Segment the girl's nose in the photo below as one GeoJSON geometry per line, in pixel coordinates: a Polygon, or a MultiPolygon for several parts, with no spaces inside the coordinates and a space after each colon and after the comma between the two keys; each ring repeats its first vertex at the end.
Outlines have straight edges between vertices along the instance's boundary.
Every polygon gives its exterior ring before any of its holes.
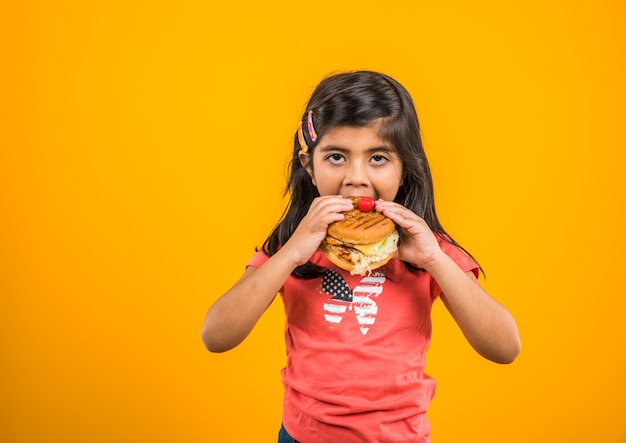
{"type": "Polygon", "coordinates": [[[348,186],[358,187],[369,186],[369,180],[366,169],[363,165],[355,162],[348,167],[346,173],[344,180],[344,184],[348,186]]]}

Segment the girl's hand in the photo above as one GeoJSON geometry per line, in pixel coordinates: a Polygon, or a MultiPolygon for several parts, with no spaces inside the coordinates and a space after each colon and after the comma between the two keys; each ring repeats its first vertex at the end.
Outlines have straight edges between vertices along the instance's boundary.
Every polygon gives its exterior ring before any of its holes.
{"type": "Polygon", "coordinates": [[[307,214],[302,220],[290,238],[282,248],[285,253],[289,252],[292,256],[297,266],[306,263],[317,250],[327,234],[328,225],[332,223],[343,219],[343,212],[353,209],[353,205],[350,199],[335,195],[337,196],[325,196],[314,199],[309,209],[307,214]]]}
{"type": "Polygon", "coordinates": [[[443,252],[440,247],[436,237],[423,218],[420,217],[410,210],[399,204],[392,202],[385,201],[378,199],[376,203],[375,209],[394,221],[403,231],[404,237],[396,253],[396,257],[401,260],[411,263],[423,269],[427,269],[429,263],[433,262],[443,252]]]}

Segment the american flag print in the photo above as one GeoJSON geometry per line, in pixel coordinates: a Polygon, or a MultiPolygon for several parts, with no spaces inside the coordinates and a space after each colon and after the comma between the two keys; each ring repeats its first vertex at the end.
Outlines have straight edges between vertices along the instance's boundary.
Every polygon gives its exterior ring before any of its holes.
{"type": "Polygon", "coordinates": [[[378,306],[375,300],[383,291],[383,284],[387,277],[381,272],[375,272],[363,277],[357,285],[352,289],[340,274],[332,270],[326,270],[322,277],[322,291],[332,297],[323,305],[325,321],[335,325],[340,324],[346,314],[354,312],[361,334],[366,335],[375,322],[378,311],[378,306]]]}

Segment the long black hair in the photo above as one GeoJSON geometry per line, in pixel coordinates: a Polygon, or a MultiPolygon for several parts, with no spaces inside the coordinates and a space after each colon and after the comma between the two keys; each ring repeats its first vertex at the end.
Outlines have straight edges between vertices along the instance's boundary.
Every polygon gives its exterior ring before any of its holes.
{"type": "MultiPolygon", "coordinates": [[[[434,191],[430,168],[423,148],[418,118],[412,98],[406,89],[398,82],[387,75],[371,71],[354,71],[332,75],[322,80],[312,94],[302,118],[302,125],[306,129],[308,112],[312,111],[314,127],[317,134],[316,141],[312,140],[307,130],[302,131],[311,156],[319,141],[328,130],[341,126],[366,127],[376,120],[382,121],[379,137],[396,148],[403,165],[403,178],[394,201],[404,206],[423,218],[436,235],[464,250],[452,237],[447,234],[439,221],[435,210],[434,191]]],[[[270,256],[276,253],[280,246],[286,243],[308,211],[312,202],[319,194],[306,169],[300,162],[299,153],[302,148],[295,133],[293,153],[289,168],[289,178],[285,192],[289,197],[289,203],[281,219],[267,239],[262,249],[270,256]]],[[[325,270],[309,261],[293,270],[292,275],[298,278],[315,278],[325,270]]],[[[409,269],[418,270],[415,266],[407,263],[409,269]]]]}

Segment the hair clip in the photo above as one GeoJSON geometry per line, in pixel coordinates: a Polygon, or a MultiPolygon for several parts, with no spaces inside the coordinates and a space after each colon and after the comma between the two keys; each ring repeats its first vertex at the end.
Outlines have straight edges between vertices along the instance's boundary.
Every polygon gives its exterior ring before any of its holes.
{"type": "Polygon", "coordinates": [[[299,144],[303,152],[306,153],[308,152],[309,148],[305,140],[302,128],[302,122],[300,122],[297,132],[299,144]]]}
{"type": "Polygon", "coordinates": [[[311,139],[314,143],[317,139],[317,135],[313,125],[313,119],[312,121],[313,115],[313,111],[308,111],[307,120],[308,131],[311,139]]]}

